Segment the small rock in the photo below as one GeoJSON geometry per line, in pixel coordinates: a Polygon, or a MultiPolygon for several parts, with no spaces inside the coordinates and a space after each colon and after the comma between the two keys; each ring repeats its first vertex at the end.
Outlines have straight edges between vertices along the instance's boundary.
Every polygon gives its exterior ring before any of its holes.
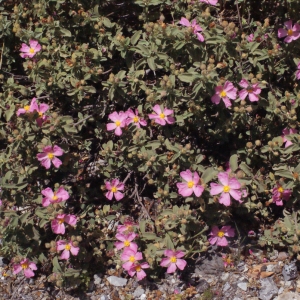
{"type": "Polygon", "coordinates": [[[140,296],[145,293],[145,290],[141,288],[138,287],[134,292],[133,295],[135,298],[141,297],[140,296]]]}
{"type": "Polygon", "coordinates": [[[247,282],[241,282],[237,284],[238,287],[244,291],[247,291],[247,286],[248,286],[247,282]]]}
{"type": "Polygon", "coordinates": [[[223,287],[223,292],[226,292],[229,288],[230,290],[230,285],[227,281],[223,287]]]}
{"type": "Polygon", "coordinates": [[[278,255],[277,259],[280,261],[283,261],[288,258],[288,254],[285,252],[279,252],[278,255]]]}
{"type": "Polygon", "coordinates": [[[109,300],[108,296],[104,295],[101,295],[100,298],[100,300],[109,300]]]}
{"type": "Polygon", "coordinates": [[[296,278],[298,274],[297,270],[297,266],[296,266],[295,262],[292,262],[292,263],[284,265],[282,272],[282,274],[284,278],[285,281],[288,281],[296,278]]]}
{"type": "Polygon", "coordinates": [[[208,282],[206,280],[202,279],[201,279],[195,288],[197,292],[201,294],[202,293],[207,290],[210,286],[208,282]]]}
{"type": "Polygon", "coordinates": [[[142,294],[140,298],[141,300],[145,300],[146,298],[146,294],[142,294]]]}
{"type": "Polygon", "coordinates": [[[292,292],[286,292],[282,293],[282,294],[278,296],[277,300],[300,300],[300,297],[298,293],[292,292]]]}
{"type": "Polygon", "coordinates": [[[272,278],[265,278],[260,280],[262,286],[259,292],[259,299],[264,300],[270,300],[275,296],[278,294],[278,290],[277,286],[274,282],[272,278]]]}
{"type": "Polygon", "coordinates": [[[127,282],[127,279],[126,279],[119,277],[113,276],[109,276],[107,279],[111,285],[118,286],[125,286],[127,282]]]}
{"type": "Polygon", "coordinates": [[[94,274],[94,284],[96,285],[100,285],[102,281],[101,277],[100,279],[101,274],[94,274]]]}
{"type": "Polygon", "coordinates": [[[227,281],[227,280],[229,277],[229,273],[223,273],[221,277],[222,282],[223,281],[227,281]]]}

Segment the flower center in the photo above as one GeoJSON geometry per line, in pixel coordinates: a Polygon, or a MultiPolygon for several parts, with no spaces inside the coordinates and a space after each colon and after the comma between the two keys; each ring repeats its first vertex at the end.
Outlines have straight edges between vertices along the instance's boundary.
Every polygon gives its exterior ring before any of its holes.
{"type": "Polygon", "coordinates": [[[42,117],[43,115],[43,113],[42,112],[38,112],[39,116],[42,117]]]}
{"type": "Polygon", "coordinates": [[[221,238],[226,234],[222,231],[219,231],[217,235],[217,236],[221,238]]]}
{"type": "Polygon", "coordinates": [[[68,244],[65,246],[65,250],[70,251],[71,247],[70,244],[68,244]]]}
{"type": "Polygon", "coordinates": [[[227,185],[226,184],[223,188],[223,191],[227,193],[230,191],[230,187],[227,185]]]}
{"type": "Polygon", "coordinates": [[[117,191],[117,189],[114,185],[114,187],[112,187],[111,191],[114,193],[118,192],[117,191]]]}
{"type": "Polygon", "coordinates": [[[121,122],[120,121],[116,121],[115,123],[118,128],[121,124],[121,122]]]}
{"type": "Polygon", "coordinates": [[[55,194],[52,198],[53,201],[57,201],[58,198],[55,194]]]}
{"type": "Polygon", "coordinates": [[[287,32],[289,36],[293,35],[293,30],[291,29],[290,28],[287,32]]]}
{"type": "Polygon", "coordinates": [[[285,190],[281,187],[280,187],[277,189],[279,193],[283,193],[284,191],[285,190]]]}
{"type": "Polygon", "coordinates": [[[22,269],[28,269],[29,266],[27,262],[26,262],[22,264],[21,265],[22,269]]]}
{"type": "Polygon", "coordinates": [[[140,272],[141,270],[141,266],[139,265],[138,264],[135,268],[136,272],[140,272]]]}
{"type": "Polygon", "coordinates": [[[126,240],[125,242],[124,240],[124,245],[125,247],[129,247],[130,246],[130,242],[126,240]]]}
{"type": "Polygon", "coordinates": [[[30,47],[29,52],[33,54],[34,52],[35,54],[35,51],[32,47],[31,49],[30,47]]]}
{"type": "Polygon", "coordinates": [[[177,262],[177,258],[174,256],[173,255],[170,259],[171,264],[172,263],[176,263],[177,262]]]}
{"type": "Polygon", "coordinates": [[[54,154],[52,153],[48,153],[47,155],[50,160],[52,160],[54,158],[54,154]]]}
{"type": "Polygon", "coordinates": [[[250,88],[247,88],[247,92],[249,93],[253,93],[253,91],[252,87],[248,87],[250,88]]]}
{"type": "Polygon", "coordinates": [[[194,182],[193,181],[189,181],[187,184],[188,188],[193,188],[194,184],[194,182]]]}
{"type": "Polygon", "coordinates": [[[129,232],[133,231],[133,226],[131,225],[127,225],[126,227],[128,231],[131,231],[129,232]]]}
{"type": "Polygon", "coordinates": [[[134,124],[135,123],[139,122],[139,119],[136,115],[133,119],[134,124]]]}
{"type": "Polygon", "coordinates": [[[226,91],[223,90],[220,94],[220,95],[223,99],[224,96],[225,98],[227,94],[226,91]]]}
{"type": "Polygon", "coordinates": [[[24,107],[25,111],[27,111],[31,108],[29,107],[31,106],[27,105],[25,106],[24,107]]]}
{"type": "Polygon", "coordinates": [[[133,255],[129,257],[129,261],[133,263],[134,261],[135,263],[135,257],[133,255]]]}
{"type": "Polygon", "coordinates": [[[59,218],[58,221],[59,224],[65,223],[63,222],[65,221],[64,218],[59,218]]]}
{"type": "Polygon", "coordinates": [[[165,117],[166,116],[162,113],[159,115],[161,119],[164,119],[165,117]]]}

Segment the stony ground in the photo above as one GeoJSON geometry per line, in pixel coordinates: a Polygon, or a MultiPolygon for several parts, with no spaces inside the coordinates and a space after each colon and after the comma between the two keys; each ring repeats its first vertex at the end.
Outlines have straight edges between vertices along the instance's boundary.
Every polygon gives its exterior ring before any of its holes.
{"type": "Polygon", "coordinates": [[[22,275],[18,276],[13,275],[4,259],[0,259],[0,299],[50,300],[88,299],[93,300],[116,300],[151,299],[155,300],[166,299],[174,300],[189,299],[209,300],[214,299],[227,300],[256,299],[269,300],[273,299],[280,300],[300,300],[300,279],[299,275],[300,265],[297,261],[290,259],[286,252],[277,252],[267,259],[261,250],[254,250],[247,256],[241,256],[240,261],[231,267],[230,256],[226,255],[228,266],[224,267],[224,255],[213,248],[207,255],[196,260],[193,265],[180,274],[169,275],[164,279],[157,282],[152,282],[145,280],[138,282],[133,278],[125,277],[122,273],[112,269],[106,274],[95,274],[93,279],[90,283],[87,292],[77,292],[73,289],[59,289],[48,283],[45,276],[32,279],[25,279],[22,275]]]}

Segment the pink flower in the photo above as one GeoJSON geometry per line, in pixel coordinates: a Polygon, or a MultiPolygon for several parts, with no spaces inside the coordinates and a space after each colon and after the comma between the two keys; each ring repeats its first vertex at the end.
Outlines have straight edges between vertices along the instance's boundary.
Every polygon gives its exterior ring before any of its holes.
{"type": "Polygon", "coordinates": [[[41,50],[41,45],[37,42],[39,41],[31,40],[29,42],[29,46],[24,43],[22,43],[22,47],[20,48],[20,52],[24,52],[19,55],[23,58],[29,57],[30,58],[32,58],[38,52],[41,50]]]}
{"type": "Polygon", "coordinates": [[[162,111],[161,107],[157,104],[153,107],[153,109],[156,114],[149,114],[149,118],[151,119],[155,119],[155,122],[163,126],[167,124],[165,123],[172,124],[176,121],[175,120],[173,117],[169,117],[169,115],[173,114],[173,110],[168,109],[166,108],[162,111]]]}
{"type": "Polygon", "coordinates": [[[130,221],[125,221],[123,225],[118,225],[117,228],[117,232],[121,233],[128,232],[128,233],[133,232],[135,227],[137,227],[138,224],[135,223],[130,221]]]}
{"type": "Polygon", "coordinates": [[[206,3],[207,4],[214,5],[215,6],[218,2],[218,0],[199,0],[199,2],[206,3]]]}
{"type": "Polygon", "coordinates": [[[248,237],[253,238],[257,237],[256,236],[256,233],[252,230],[251,229],[248,233],[248,237]]]}
{"type": "Polygon", "coordinates": [[[253,33],[248,36],[246,38],[248,42],[253,42],[254,38],[254,34],[253,33]]]}
{"type": "Polygon", "coordinates": [[[37,112],[39,116],[36,120],[37,123],[40,128],[45,120],[46,121],[48,118],[49,117],[44,115],[44,114],[49,108],[48,104],[42,103],[39,105],[37,104],[36,99],[37,98],[33,98],[31,104],[31,108],[33,113],[35,111],[37,112]]]}
{"type": "Polygon", "coordinates": [[[66,222],[68,224],[72,226],[75,226],[77,222],[77,219],[75,215],[67,214],[58,214],[55,219],[51,222],[51,227],[53,232],[57,234],[64,234],[65,232],[65,227],[64,223],[66,222]]]}
{"type": "Polygon", "coordinates": [[[146,273],[142,270],[150,267],[148,263],[144,262],[140,264],[135,264],[128,270],[127,270],[129,275],[132,277],[136,274],[138,280],[141,280],[146,277],[146,273]]]}
{"type": "Polygon", "coordinates": [[[282,200],[288,201],[291,196],[292,192],[291,190],[287,189],[285,190],[281,185],[277,184],[278,185],[274,187],[272,191],[272,195],[273,203],[274,203],[278,206],[282,206],[283,205],[283,201],[282,200]]]}
{"type": "Polygon", "coordinates": [[[79,247],[74,246],[72,241],[71,241],[60,240],[56,242],[56,245],[57,251],[63,251],[61,254],[60,259],[68,260],[70,256],[70,252],[73,254],[71,255],[77,256],[79,251],[79,247]]]}
{"type": "Polygon", "coordinates": [[[249,100],[252,102],[258,101],[259,99],[258,95],[261,93],[261,89],[257,86],[259,85],[258,83],[251,85],[246,79],[242,79],[239,84],[240,86],[244,88],[243,90],[239,91],[239,97],[243,100],[248,96],[249,96],[249,100]]]}
{"type": "Polygon", "coordinates": [[[180,24],[184,26],[192,28],[193,32],[197,37],[198,40],[202,42],[204,41],[204,39],[203,35],[198,32],[204,30],[197,24],[195,19],[190,23],[186,18],[182,17],[179,23],[180,24]]]}
{"type": "Polygon", "coordinates": [[[197,172],[192,173],[189,169],[185,171],[181,172],[180,175],[186,182],[177,183],[178,193],[183,196],[186,197],[191,196],[194,192],[197,197],[201,196],[204,190],[203,186],[199,184],[199,180],[201,184],[201,182],[200,178],[197,172]]]}
{"type": "Polygon", "coordinates": [[[2,206],[2,203],[3,205],[1,198],[0,200],[0,206],[2,206]]]}
{"type": "Polygon", "coordinates": [[[229,267],[233,267],[233,265],[234,265],[232,260],[230,256],[224,255],[222,257],[224,265],[225,268],[229,267]]]}
{"type": "Polygon", "coordinates": [[[20,261],[20,264],[15,264],[13,267],[13,274],[17,274],[22,270],[24,270],[24,273],[25,277],[29,278],[34,276],[35,275],[33,271],[38,269],[35,263],[34,262],[30,262],[27,258],[20,261]]]}
{"type": "Polygon", "coordinates": [[[237,90],[230,81],[226,81],[224,85],[225,86],[217,86],[215,89],[216,94],[212,96],[211,101],[216,104],[219,104],[221,99],[222,99],[225,104],[226,108],[232,105],[230,99],[235,100],[237,95],[237,90]]]}
{"type": "Polygon", "coordinates": [[[297,66],[298,69],[295,74],[296,75],[296,79],[298,79],[299,81],[300,77],[300,61],[297,66]]]}
{"type": "Polygon", "coordinates": [[[59,168],[62,163],[62,161],[55,156],[59,156],[63,155],[64,152],[63,151],[59,146],[56,145],[52,148],[51,146],[47,146],[43,148],[43,152],[38,154],[37,153],[37,158],[41,163],[41,165],[48,169],[50,168],[52,162],[55,167],[58,168],[59,168]]]}
{"type": "Polygon", "coordinates": [[[147,122],[143,119],[141,119],[138,115],[138,111],[136,108],[134,113],[131,109],[128,109],[126,113],[127,113],[128,119],[126,121],[126,125],[128,125],[132,123],[136,125],[139,129],[142,126],[146,126],[147,124],[147,122]]]}
{"type": "Polygon", "coordinates": [[[287,21],[283,24],[286,26],[287,30],[286,30],[282,28],[278,29],[278,38],[282,38],[286,37],[284,40],[284,42],[289,43],[293,41],[293,40],[297,40],[300,36],[300,25],[296,23],[293,27],[292,22],[292,20],[288,20],[290,21],[287,21]]]}
{"type": "Polygon", "coordinates": [[[57,203],[68,200],[69,199],[69,195],[67,191],[62,187],[61,187],[55,192],[53,192],[51,188],[47,187],[49,188],[44,189],[41,193],[45,196],[42,200],[42,205],[45,207],[49,206],[51,204],[57,203]]]}
{"type": "Polygon", "coordinates": [[[297,129],[292,129],[292,128],[290,129],[286,128],[282,130],[283,136],[282,134],[283,142],[284,144],[285,142],[285,148],[286,148],[293,144],[291,141],[286,138],[286,136],[290,135],[295,134],[298,132],[297,129]]]}
{"type": "Polygon", "coordinates": [[[230,178],[228,173],[224,172],[220,172],[218,175],[218,178],[221,183],[222,184],[210,183],[211,190],[210,193],[213,196],[222,193],[219,199],[219,203],[223,204],[228,207],[231,203],[230,198],[230,194],[236,201],[241,202],[242,192],[240,191],[241,187],[241,185],[237,179],[233,177],[234,178],[230,178]]]}
{"type": "Polygon", "coordinates": [[[142,254],[141,252],[137,252],[127,247],[127,249],[126,247],[120,257],[122,261],[126,261],[125,262],[122,266],[126,271],[129,271],[136,263],[138,261],[143,259],[142,254]]]}
{"type": "Polygon", "coordinates": [[[29,113],[34,111],[34,107],[33,109],[36,99],[37,98],[33,98],[30,104],[31,105],[25,105],[24,108],[22,108],[18,109],[16,114],[18,115],[16,116],[20,116],[22,114],[29,113]]]}
{"type": "Polygon", "coordinates": [[[117,201],[120,201],[124,196],[124,194],[118,191],[123,191],[124,189],[124,183],[119,181],[119,179],[113,179],[110,183],[109,181],[105,182],[106,189],[109,191],[105,194],[105,195],[107,199],[112,200],[113,196],[114,196],[117,201]]]}
{"type": "Polygon", "coordinates": [[[125,234],[117,233],[116,236],[117,239],[121,241],[122,242],[115,242],[114,244],[118,251],[119,250],[123,248],[128,248],[136,252],[137,252],[138,247],[136,243],[132,243],[132,242],[137,235],[135,233],[131,233],[126,235],[125,234]]]}
{"type": "Polygon", "coordinates": [[[167,272],[168,273],[173,273],[175,272],[177,267],[181,270],[183,270],[187,264],[185,260],[181,259],[185,254],[183,251],[164,250],[164,255],[168,257],[161,260],[160,266],[167,267],[168,267],[167,272]]]}
{"type": "Polygon", "coordinates": [[[215,244],[219,246],[227,246],[228,244],[226,237],[234,237],[235,233],[233,228],[230,227],[232,226],[224,226],[219,230],[220,229],[216,226],[213,226],[210,234],[208,234],[212,236],[208,239],[211,245],[213,245],[215,244]]]}
{"type": "Polygon", "coordinates": [[[126,126],[126,122],[127,118],[128,117],[126,112],[120,111],[119,113],[115,112],[112,113],[108,116],[110,120],[111,120],[115,123],[108,123],[106,126],[108,131],[115,130],[115,135],[120,136],[122,133],[122,128],[126,126]]]}

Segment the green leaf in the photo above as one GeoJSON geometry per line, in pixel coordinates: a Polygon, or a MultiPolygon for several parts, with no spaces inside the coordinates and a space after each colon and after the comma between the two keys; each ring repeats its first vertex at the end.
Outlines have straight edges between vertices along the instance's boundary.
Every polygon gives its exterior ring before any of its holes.
{"type": "Polygon", "coordinates": [[[55,256],[52,261],[53,267],[53,272],[56,273],[62,273],[62,270],[59,264],[57,256],[55,256]]]}
{"type": "Polygon", "coordinates": [[[147,57],[147,62],[151,70],[155,71],[156,69],[156,65],[154,61],[154,57],[149,57],[148,59],[147,57]]]}
{"type": "Polygon", "coordinates": [[[72,35],[72,34],[68,29],[62,28],[60,26],[60,32],[62,36],[64,36],[71,37],[72,35]]]}
{"type": "Polygon", "coordinates": [[[137,31],[136,31],[131,38],[131,43],[134,45],[137,43],[141,36],[142,32],[141,30],[137,31]]]}
{"type": "Polygon", "coordinates": [[[207,183],[213,179],[218,172],[215,170],[213,169],[215,168],[209,167],[211,168],[207,168],[203,173],[201,177],[201,179],[205,182],[203,183],[207,183]]]}
{"type": "Polygon", "coordinates": [[[237,154],[235,154],[231,156],[230,159],[229,163],[231,171],[234,172],[238,169],[238,158],[237,154]]]}

